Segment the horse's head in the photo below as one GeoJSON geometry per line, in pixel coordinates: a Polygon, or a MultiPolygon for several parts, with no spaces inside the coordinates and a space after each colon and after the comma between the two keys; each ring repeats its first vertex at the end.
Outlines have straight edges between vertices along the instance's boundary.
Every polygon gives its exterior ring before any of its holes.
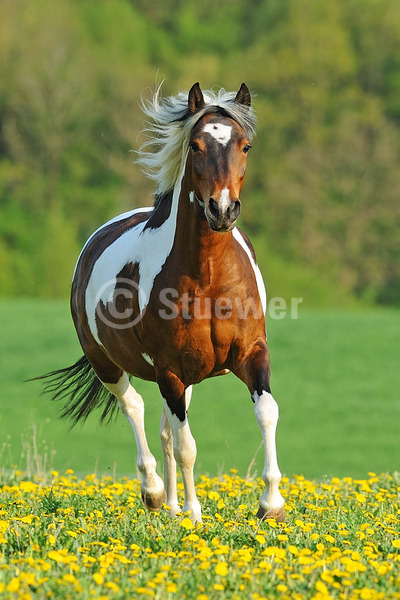
{"type": "MultiPolygon", "coordinates": [[[[191,132],[188,165],[191,169],[191,174],[195,197],[203,208],[205,216],[211,228],[215,231],[224,232],[229,231],[233,228],[240,213],[241,205],[239,197],[245,177],[247,153],[251,147],[251,143],[244,129],[229,115],[224,110],[214,106],[212,112],[206,112],[201,116],[191,132]]],[[[204,98],[198,83],[190,89],[188,100],[189,111],[193,114],[202,110],[205,106],[204,98]]],[[[250,93],[246,85],[243,83],[233,102],[249,107],[251,102],[250,93]]]]}

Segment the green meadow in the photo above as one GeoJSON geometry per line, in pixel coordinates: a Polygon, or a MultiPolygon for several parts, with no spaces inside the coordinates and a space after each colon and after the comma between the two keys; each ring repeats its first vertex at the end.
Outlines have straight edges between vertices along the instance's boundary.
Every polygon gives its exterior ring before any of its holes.
{"type": "MultiPolygon", "coordinates": [[[[383,309],[350,311],[310,310],[300,304],[297,318],[268,319],[268,337],[272,359],[272,391],[280,406],[280,418],[277,437],[278,457],[281,470],[285,475],[302,474],[309,478],[320,478],[326,475],[362,477],[368,472],[390,472],[398,470],[398,430],[400,419],[400,372],[398,360],[398,341],[400,337],[400,311],[383,309]]],[[[132,430],[122,416],[108,426],[99,426],[99,415],[94,413],[84,425],[69,429],[69,423],[58,418],[59,405],[42,396],[40,382],[23,382],[29,378],[73,363],[81,354],[70,315],[67,301],[21,300],[1,300],[0,392],[2,409],[0,416],[0,457],[3,470],[15,465],[35,472],[51,468],[63,471],[71,467],[78,474],[92,473],[136,476],[136,450],[132,430]]],[[[263,459],[260,434],[255,420],[252,402],[245,386],[231,375],[206,381],[195,387],[190,408],[190,423],[198,448],[196,474],[218,475],[236,467],[241,476],[261,474],[263,459]]],[[[146,428],[150,446],[160,464],[161,454],[158,436],[161,401],[156,385],[136,380],[134,384],[146,402],[146,428]]]]}

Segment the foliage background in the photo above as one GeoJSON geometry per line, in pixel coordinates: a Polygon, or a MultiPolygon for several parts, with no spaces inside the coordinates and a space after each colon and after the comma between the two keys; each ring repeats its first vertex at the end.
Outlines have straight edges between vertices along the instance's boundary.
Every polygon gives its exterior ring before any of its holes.
{"type": "Polygon", "coordinates": [[[89,234],[107,219],[130,208],[151,203],[152,184],[145,180],[129,151],[141,147],[143,119],[137,102],[164,78],[163,93],[172,95],[199,80],[204,89],[217,85],[236,90],[243,80],[257,93],[254,103],[259,119],[259,130],[250,159],[244,192],[242,225],[252,238],[272,296],[303,296],[308,306],[349,306],[355,298],[363,303],[400,304],[399,224],[400,84],[400,4],[394,0],[231,0],[78,0],[0,0],[0,293],[4,296],[20,295],[66,297],[76,256],[89,234]]]}

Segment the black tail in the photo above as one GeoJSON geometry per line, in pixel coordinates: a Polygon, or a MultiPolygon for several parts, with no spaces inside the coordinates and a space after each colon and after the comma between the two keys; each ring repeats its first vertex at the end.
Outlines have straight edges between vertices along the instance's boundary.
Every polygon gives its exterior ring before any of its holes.
{"type": "Polygon", "coordinates": [[[82,356],[74,365],[42,375],[30,380],[47,380],[44,385],[43,392],[52,396],[52,400],[58,401],[68,399],[60,414],[64,418],[72,418],[72,427],[80,420],[85,421],[89,414],[96,408],[103,406],[103,411],[101,415],[101,422],[111,420],[118,406],[115,396],[108,391],[96,375],[86,356],[82,356]]]}

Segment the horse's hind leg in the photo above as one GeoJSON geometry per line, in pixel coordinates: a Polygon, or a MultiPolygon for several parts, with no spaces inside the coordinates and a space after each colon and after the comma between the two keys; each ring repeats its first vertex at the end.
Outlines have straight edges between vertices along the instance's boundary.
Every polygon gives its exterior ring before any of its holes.
{"type": "MultiPolygon", "coordinates": [[[[164,481],[166,493],[166,503],[170,508],[170,515],[173,516],[180,512],[180,508],[178,504],[176,477],[176,463],[174,455],[173,442],[173,433],[169,423],[165,409],[163,408],[161,419],[160,432],[161,447],[162,447],[164,459],[164,481]]],[[[185,390],[185,400],[186,410],[188,409],[192,392],[192,386],[191,386],[185,390]]]]}
{"type": "Polygon", "coordinates": [[[116,384],[103,383],[106,388],[118,399],[120,408],[130,423],[133,429],[136,441],[137,449],[137,466],[142,475],[141,492],[143,502],[148,509],[152,510],[158,510],[162,505],[165,500],[165,494],[163,480],[156,474],[156,461],[149,449],[145,433],[144,424],[144,405],[142,397],[137,393],[130,383],[127,374],[124,373],[116,384]]]}

